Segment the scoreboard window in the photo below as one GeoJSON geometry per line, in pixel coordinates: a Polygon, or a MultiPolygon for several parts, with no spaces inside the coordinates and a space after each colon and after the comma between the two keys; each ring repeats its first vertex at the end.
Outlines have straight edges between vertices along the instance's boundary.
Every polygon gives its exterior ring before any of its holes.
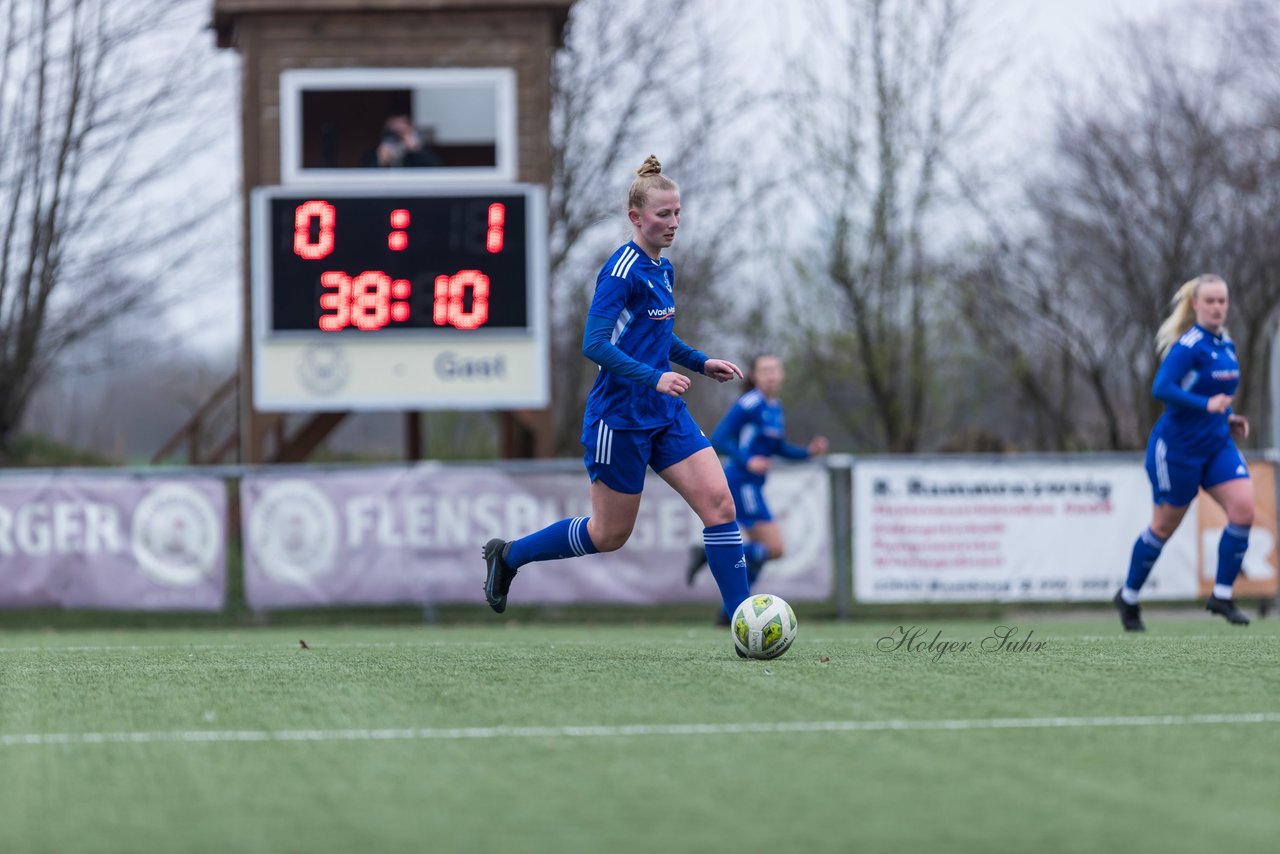
{"type": "Polygon", "coordinates": [[[427,181],[433,184],[513,180],[516,174],[515,77],[511,68],[472,68],[396,69],[346,68],[338,69],[291,69],[280,74],[281,174],[283,184],[322,181],[329,185],[427,181]]]}

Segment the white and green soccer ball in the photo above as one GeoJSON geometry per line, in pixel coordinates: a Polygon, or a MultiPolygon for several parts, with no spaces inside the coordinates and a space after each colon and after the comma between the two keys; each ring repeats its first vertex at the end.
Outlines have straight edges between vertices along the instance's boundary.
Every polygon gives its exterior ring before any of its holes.
{"type": "Polygon", "coordinates": [[[797,633],[797,622],[794,612],[789,604],[778,596],[767,594],[756,594],[747,598],[736,608],[731,620],[731,630],[734,642],[739,651],[753,659],[773,659],[783,654],[791,645],[797,633]]]}

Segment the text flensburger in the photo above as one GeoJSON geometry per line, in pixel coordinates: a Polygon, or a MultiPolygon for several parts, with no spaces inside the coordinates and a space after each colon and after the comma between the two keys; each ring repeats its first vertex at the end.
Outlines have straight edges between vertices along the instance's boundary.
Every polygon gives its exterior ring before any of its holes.
{"type": "Polygon", "coordinates": [[[164,479],[157,478],[37,475],[0,479],[0,607],[58,607],[127,610],[218,610],[224,606],[226,581],[226,487],[220,480],[200,478],[164,479]]]}
{"type": "MultiPolygon", "coordinates": [[[[482,467],[442,467],[429,464],[411,468],[338,472],[275,472],[247,474],[241,488],[247,602],[256,609],[336,604],[481,603],[484,574],[481,547],[491,537],[509,538],[531,532],[561,518],[591,515],[586,476],[567,473],[509,473],[482,467]]],[[[512,601],[525,604],[596,603],[719,602],[710,573],[701,572],[691,587],[685,584],[685,568],[691,547],[701,544],[701,522],[663,481],[650,476],[632,537],[619,552],[534,564],[522,569],[512,588],[512,601]]],[[[768,563],[759,587],[798,602],[829,598],[832,588],[828,475],[819,467],[799,467],[775,472],[765,490],[790,546],[784,559],[768,563]]]]}

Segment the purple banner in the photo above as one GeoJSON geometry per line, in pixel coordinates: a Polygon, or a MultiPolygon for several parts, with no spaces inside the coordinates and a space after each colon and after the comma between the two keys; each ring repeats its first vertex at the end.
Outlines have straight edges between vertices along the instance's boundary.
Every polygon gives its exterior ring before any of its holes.
{"type": "MultiPolygon", "coordinates": [[[[245,475],[241,490],[246,598],[253,609],[346,604],[436,603],[484,603],[481,546],[492,537],[511,538],[529,533],[560,518],[590,515],[588,481],[584,473],[506,473],[493,468],[423,465],[414,468],[352,472],[265,473],[245,475]]],[[[719,602],[710,573],[701,572],[692,587],[686,585],[685,570],[691,546],[701,545],[701,523],[679,496],[658,477],[650,475],[632,539],[618,552],[530,565],[523,568],[511,591],[512,604],[719,602]]],[[[822,600],[831,596],[833,584],[828,477],[824,468],[786,467],[771,474],[764,493],[786,538],[788,554],[767,564],[756,588],[796,601],[822,600]]]]}
{"type": "Polygon", "coordinates": [[[225,599],[227,507],[225,485],[216,479],[36,474],[0,478],[0,608],[61,607],[119,610],[220,610],[225,599]]]}

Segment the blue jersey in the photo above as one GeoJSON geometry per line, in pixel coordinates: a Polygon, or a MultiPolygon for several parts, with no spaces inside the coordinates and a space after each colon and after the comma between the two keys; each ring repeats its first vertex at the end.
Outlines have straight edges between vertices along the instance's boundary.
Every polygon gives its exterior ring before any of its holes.
{"type": "MultiPolygon", "coordinates": [[[[621,430],[650,429],[670,424],[686,406],[680,398],[658,393],[655,386],[662,373],[669,371],[672,358],[687,364],[689,354],[705,357],[683,344],[673,332],[675,313],[674,286],[675,272],[668,258],[651,259],[633,242],[629,242],[614,252],[599,273],[587,324],[604,320],[613,325],[608,342],[630,361],[625,370],[602,368],[589,393],[584,414],[584,435],[598,421],[603,420],[610,428],[621,430]]],[[[700,371],[701,363],[695,358],[692,363],[700,371]]]]}
{"type": "Polygon", "coordinates": [[[747,460],[754,456],[781,456],[793,459],[808,459],[808,449],[787,443],[784,438],[784,416],[781,401],[768,399],[759,389],[753,389],[740,397],[718,425],[711,438],[712,443],[716,450],[729,458],[729,466],[744,478],[764,480],[764,476],[751,473],[746,468],[747,460]]]}
{"type": "Polygon", "coordinates": [[[1193,326],[1173,345],[1160,367],[1153,385],[1153,395],[1166,404],[1165,412],[1154,427],[1153,434],[1163,439],[1172,458],[1182,460],[1207,457],[1216,453],[1231,439],[1227,413],[1210,413],[1205,409],[1209,399],[1216,394],[1234,395],[1239,383],[1239,365],[1234,344],[1225,332],[1215,335],[1197,324],[1193,326]]]}

